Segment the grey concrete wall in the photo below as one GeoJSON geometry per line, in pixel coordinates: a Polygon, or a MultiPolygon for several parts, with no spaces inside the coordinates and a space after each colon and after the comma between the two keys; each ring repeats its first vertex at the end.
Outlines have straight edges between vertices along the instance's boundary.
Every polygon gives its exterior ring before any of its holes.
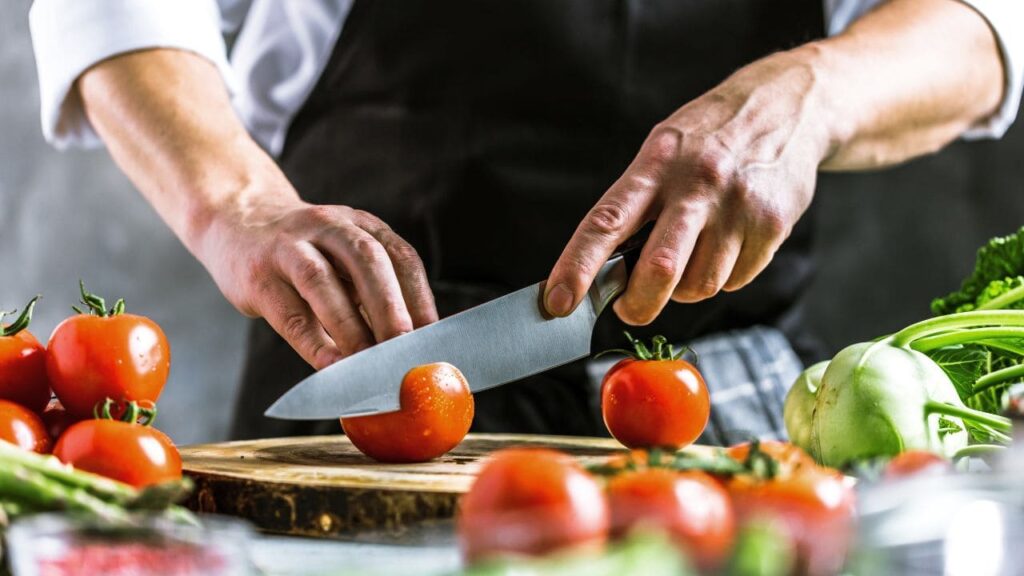
{"type": "MultiPolygon", "coordinates": [[[[83,277],[92,289],[105,295],[125,297],[131,310],[151,316],[162,325],[170,338],[174,358],[158,424],[180,444],[224,438],[244,343],[244,321],[222,298],[203,269],[192,259],[102,151],[57,153],[44,144],[39,129],[36,78],[26,22],[27,2],[15,2],[19,9],[0,14],[0,269],[0,307],[20,306],[37,291],[45,295],[33,330],[44,340],[76,299],[76,281],[83,277]]],[[[881,173],[822,176],[816,201],[820,206],[818,258],[821,270],[808,292],[810,323],[833,349],[895,329],[926,315],[930,298],[954,288],[971,267],[975,248],[988,237],[1013,231],[1024,223],[1024,128],[1017,126],[1003,141],[955,145],[941,154],[881,173]]]]}

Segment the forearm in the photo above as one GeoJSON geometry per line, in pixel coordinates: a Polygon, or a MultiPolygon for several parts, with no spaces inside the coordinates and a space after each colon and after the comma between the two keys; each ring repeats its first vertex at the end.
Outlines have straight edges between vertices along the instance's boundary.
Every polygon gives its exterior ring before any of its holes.
{"type": "Polygon", "coordinates": [[[199,56],[184,51],[159,49],[125,54],[100,63],[83,74],[76,85],[88,118],[103,139],[115,161],[189,249],[197,256],[205,232],[215,214],[223,209],[242,210],[251,196],[259,194],[261,202],[296,201],[297,196],[275,164],[250,137],[234,113],[221,77],[215,67],[199,56]]]}
{"type": "Polygon", "coordinates": [[[811,64],[818,79],[822,120],[828,128],[828,143],[821,167],[826,170],[857,170],[891,165],[934,151],[958,137],[969,126],[996,111],[1004,90],[1004,71],[994,35],[983,18],[971,8],[955,0],[892,0],[860,19],[841,35],[796,50],[811,64]]]}

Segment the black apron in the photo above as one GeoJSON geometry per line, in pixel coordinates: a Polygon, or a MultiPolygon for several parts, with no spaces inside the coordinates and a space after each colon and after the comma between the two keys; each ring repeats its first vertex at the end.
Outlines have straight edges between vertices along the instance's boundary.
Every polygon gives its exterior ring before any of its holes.
{"type": "MultiPolygon", "coordinates": [[[[821,0],[356,0],[324,73],[290,128],[279,164],[306,201],[345,205],[368,211],[384,220],[420,252],[428,271],[442,317],[544,279],[581,219],[627,166],[654,125],[752,60],[821,37],[825,28],[821,0]]],[[[769,267],[747,288],[692,305],[669,305],[656,322],[636,334],[663,333],[675,341],[756,324],[778,326],[801,348],[798,298],[810,278],[811,207],[769,267]]],[[[604,431],[581,363],[478,394],[474,430],[603,435],[604,431]]],[[[312,371],[263,320],[254,321],[232,435],[242,438],[338,432],[338,423],[287,422],[263,418],[262,413],[277,397],[312,371]]],[[[601,318],[593,338],[593,350],[621,346],[623,325],[610,312],[601,318]]]]}

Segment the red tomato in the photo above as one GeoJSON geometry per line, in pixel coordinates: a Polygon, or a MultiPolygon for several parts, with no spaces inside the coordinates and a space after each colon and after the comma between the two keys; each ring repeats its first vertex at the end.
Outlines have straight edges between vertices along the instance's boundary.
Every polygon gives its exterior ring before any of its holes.
{"type": "Polygon", "coordinates": [[[485,463],[468,493],[462,498],[457,519],[457,531],[463,555],[471,562],[485,557],[504,554],[540,555],[556,549],[571,546],[600,546],[606,541],[609,528],[609,514],[608,505],[597,482],[568,455],[551,450],[520,448],[499,450],[485,463]]]}
{"type": "Polygon", "coordinates": [[[699,371],[690,363],[681,359],[639,360],[629,358],[619,362],[610,369],[603,380],[601,390],[601,404],[604,421],[612,436],[628,448],[648,448],[661,447],[675,450],[693,443],[704,430],[710,416],[710,400],[706,385],[699,371]]]}
{"type": "Polygon", "coordinates": [[[702,569],[709,570],[719,566],[729,553],[735,536],[735,517],[729,496],[719,483],[703,472],[678,472],[661,468],[650,468],[637,471],[618,474],[608,482],[607,491],[611,512],[611,527],[614,535],[621,535],[633,528],[647,526],[667,530],[687,551],[702,569]]]}
{"type": "Polygon", "coordinates": [[[342,427],[356,448],[373,459],[384,462],[424,462],[445,454],[459,443],[469,430],[474,416],[474,401],[469,386],[461,372],[450,364],[441,362],[419,366],[409,371],[403,379],[400,394],[401,409],[395,412],[341,419],[342,427]]]}
{"type": "Polygon", "coordinates": [[[51,395],[45,364],[45,350],[36,338],[27,330],[37,298],[32,299],[15,322],[7,326],[0,327],[0,399],[13,401],[37,413],[41,413],[46,407],[51,395]]]}
{"type": "Polygon", "coordinates": [[[152,427],[114,420],[91,419],[78,422],[67,429],[57,442],[53,453],[58,459],[77,468],[101,475],[138,487],[181,479],[182,465],[180,454],[167,436],[152,427]]]}
{"type": "Polygon", "coordinates": [[[79,421],[68,413],[57,399],[53,399],[42,414],[42,420],[46,427],[47,433],[52,440],[56,442],[67,428],[79,421]]]}
{"type": "MultiPolygon", "coordinates": [[[[49,341],[46,364],[51,386],[65,408],[73,416],[78,419],[91,418],[96,405],[109,397],[118,403],[147,401],[155,403],[161,393],[168,376],[170,360],[170,349],[164,333],[156,323],[145,317],[120,312],[124,305],[120,303],[110,313],[97,306],[93,308],[94,314],[79,314],[66,319],[56,327],[49,341]]],[[[95,297],[83,291],[83,301],[95,297]]]]}
{"type": "Polygon", "coordinates": [[[939,475],[952,472],[953,468],[949,461],[931,452],[920,450],[912,450],[900,454],[893,458],[885,467],[884,478],[890,480],[921,475],[939,475]]]}
{"type": "Polygon", "coordinates": [[[11,443],[24,449],[44,454],[50,451],[51,441],[46,432],[46,428],[38,415],[24,406],[5,400],[0,400],[0,439],[11,443]]]}
{"type": "Polygon", "coordinates": [[[806,574],[834,574],[841,568],[850,539],[855,501],[853,490],[837,470],[802,465],[790,474],[783,467],[781,475],[768,481],[747,476],[735,476],[728,484],[740,522],[763,518],[780,521],[794,542],[806,574]]]}

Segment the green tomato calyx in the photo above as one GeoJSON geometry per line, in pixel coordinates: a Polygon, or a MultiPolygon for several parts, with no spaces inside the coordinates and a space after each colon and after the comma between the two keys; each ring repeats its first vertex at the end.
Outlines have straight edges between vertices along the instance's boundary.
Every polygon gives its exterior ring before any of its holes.
{"type": "Polygon", "coordinates": [[[81,304],[87,307],[88,312],[85,312],[77,306],[72,306],[72,309],[79,314],[91,314],[100,317],[110,317],[120,315],[125,312],[125,303],[123,298],[117,300],[112,308],[108,310],[104,299],[86,290],[83,280],[80,279],[80,290],[81,304]]]}

